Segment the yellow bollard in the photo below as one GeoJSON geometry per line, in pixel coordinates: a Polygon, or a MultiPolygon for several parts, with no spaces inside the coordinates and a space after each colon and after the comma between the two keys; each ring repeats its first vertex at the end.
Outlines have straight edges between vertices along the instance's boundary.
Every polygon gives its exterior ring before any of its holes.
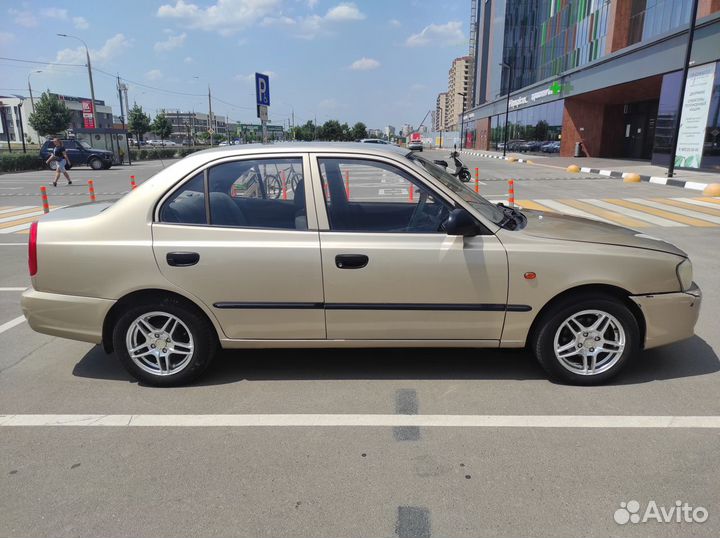
{"type": "Polygon", "coordinates": [[[703,195],[705,196],[714,197],[720,197],[720,183],[714,183],[707,185],[703,191],[703,195]]]}
{"type": "Polygon", "coordinates": [[[635,173],[628,173],[628,174],[624,176],[623,181],[626,183],[637,183],[641,182],[641,179],[639,175],[635,173]]]}
{"type": "Polygon", "coordinates": [[[574,165],[569,165],[566,170],[567,172],[574,173],[579,173],[580,171],[580,167],[577,165],[576,165],[572,164],[574,165]]]}

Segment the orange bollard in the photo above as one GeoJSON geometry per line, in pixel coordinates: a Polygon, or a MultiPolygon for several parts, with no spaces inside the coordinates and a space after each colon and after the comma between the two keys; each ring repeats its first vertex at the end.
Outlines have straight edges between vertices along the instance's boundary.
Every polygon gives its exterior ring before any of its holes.
{"type": "Polygon", "coordinates": [[[282,198],[283,200],[287,200],[287,183],[286,181],[285,170],[281,171],[282,192],[282,198]]]}
{"type": "Polygon", "coordinates": [[[91,202],[95,202],[96,201],[96,197],[94,187],[94,183],[92,179],[91,178],[88,182],[90,198],[91,202]]]}
{"type": "Polygon", "coordinates": [[[131,190],[136,188],[137,187],[136,180],[135,176],[131,174],[130,179],[131,190]]]}
{"type": "Polygon", "coordinates": [[[508,183],[509,187],[508,196],[508,202],[511,207],[515,207],[515,199],[514,180],[509,178],[508,183]]]}
{"type": "Polygon", "coordinates": [[[410,183],[409,186],[409,202],[414,202],[414,184],[410,183]]]}
{"type": "Polygon", "coordinates": [[[475,169],[475,192],[478,193],[479,193],[479,169],[477,166],[475,169]]]}
{"type": "Polygon", "coordinates": [[[350,197],[350,191],[349,174],[349,170],[345,170],[345,182],[346,196],[348,200],[350,197]]]}
{"type": "Polygon", "coordinates": [[[43,212],[46,214],[50,212],[48,200],[47,191],[45,186],[41,186],[40,189],[41,193],[42,205],[43,212]]]}

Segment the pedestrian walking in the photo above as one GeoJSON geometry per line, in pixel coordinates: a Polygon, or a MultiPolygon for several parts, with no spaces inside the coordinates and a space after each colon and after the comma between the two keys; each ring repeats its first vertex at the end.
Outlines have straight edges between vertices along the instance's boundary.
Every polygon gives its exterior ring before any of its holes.
{"type": "Polygon", "coordinates": [[[70,161],[65,148],[59,138],[54,138],[53,141],[54,147],[51,155],[46,162],[48,164],[53,161],[57,162],[55,173],[56,171],[55,178],[52,185],[57,188],[57,182],[62,172],[69,185],[73,184],[66,168],[71,165],[70,161]]]}

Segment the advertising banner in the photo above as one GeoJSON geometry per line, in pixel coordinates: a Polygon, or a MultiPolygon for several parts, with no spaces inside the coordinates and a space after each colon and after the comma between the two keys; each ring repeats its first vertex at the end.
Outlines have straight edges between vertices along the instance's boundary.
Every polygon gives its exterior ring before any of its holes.
{"type": "Polygon", "coordinates": [[[706,128],[714,81],[715,63],[689,69],[687,83],[683,101],[677,145],[677,150],[675,162],[675,167],[692,168],[699,168],[701,165],[706,128]]]}
{"type": "Polygon", "coordinates": [[[84,128],[89,129],[94,129],[95,127],[93,114],[94,108],[94,104],[89,100],[82,100],[82,108],[83,120],[84,128]]]}

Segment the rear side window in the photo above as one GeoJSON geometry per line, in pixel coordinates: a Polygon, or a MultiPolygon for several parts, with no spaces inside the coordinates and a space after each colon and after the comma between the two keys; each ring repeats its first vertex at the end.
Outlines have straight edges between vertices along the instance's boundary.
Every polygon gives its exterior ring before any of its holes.
{"type": "Polygon", "coordinates": [[[201,172],[175,192],[164,204],[161,211],[160,218],[161,222],[185,224],[207,224],[205,203],[204,186],[204,176],[201,172]]]}

